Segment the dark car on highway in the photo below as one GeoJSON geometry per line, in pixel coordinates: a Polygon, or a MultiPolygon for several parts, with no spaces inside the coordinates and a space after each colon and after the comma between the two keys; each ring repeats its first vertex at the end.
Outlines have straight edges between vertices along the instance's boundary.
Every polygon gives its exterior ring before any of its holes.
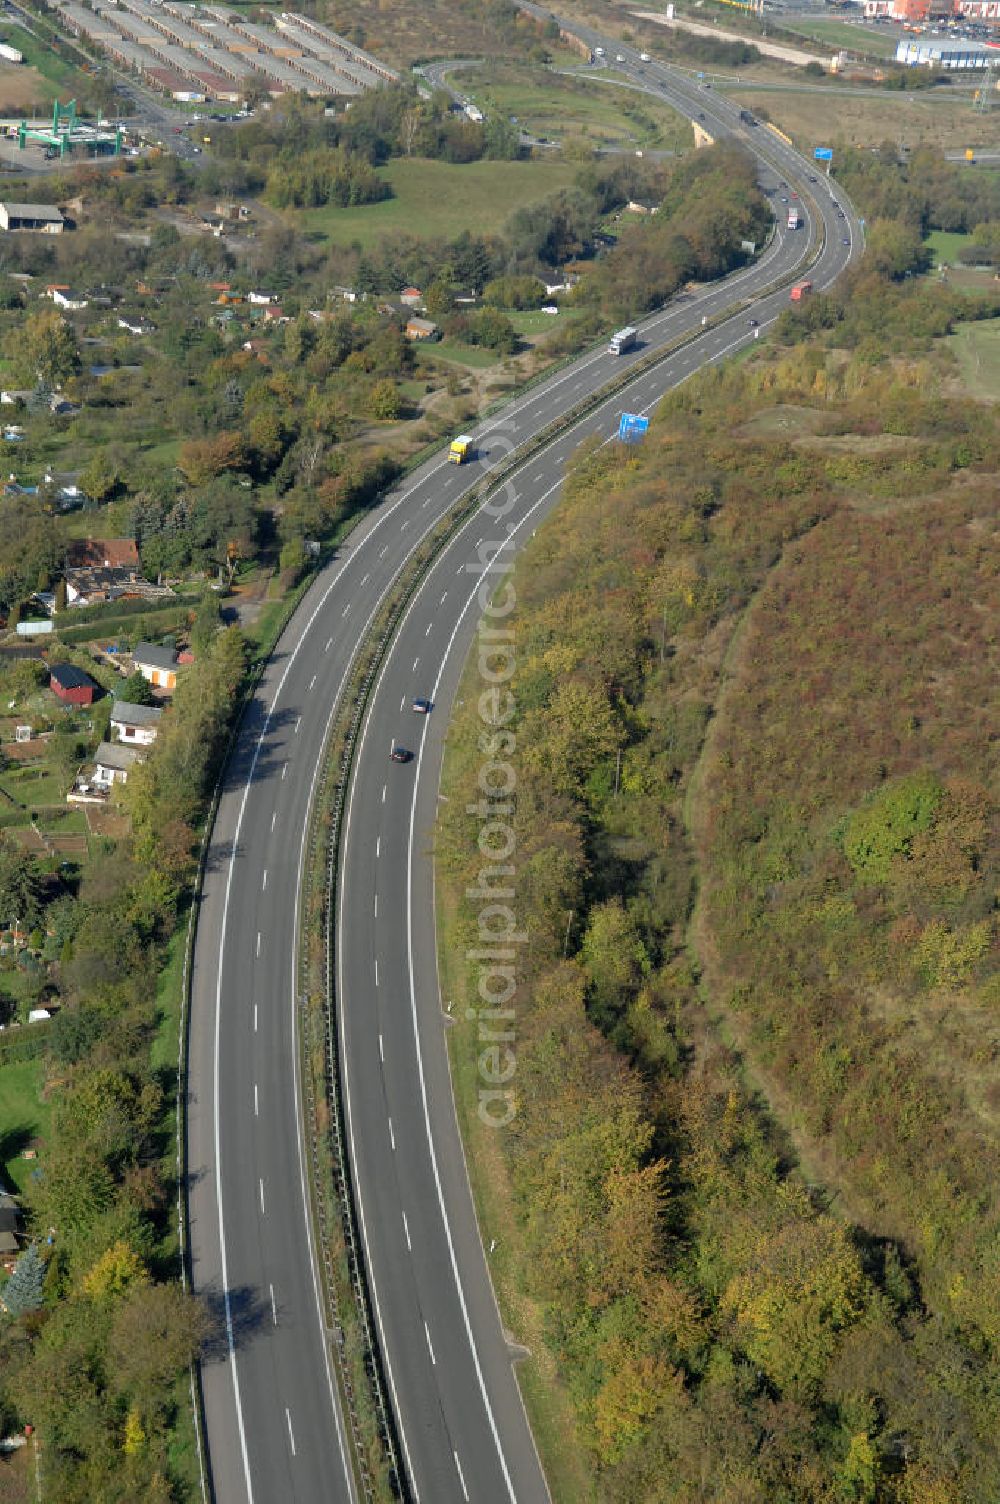
{"type": "Polygon", "coordinates": [[[400,745],[394,744],[390,754],[391,760],[398,763],[407,763],[412,760],[413,756],[412,751],[400,745]]]}

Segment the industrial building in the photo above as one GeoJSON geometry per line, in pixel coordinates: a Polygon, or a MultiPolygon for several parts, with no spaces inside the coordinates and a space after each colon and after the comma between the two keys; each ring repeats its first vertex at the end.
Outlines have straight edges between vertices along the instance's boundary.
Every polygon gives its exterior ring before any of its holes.
{"type": "Polygon", "coordinates": [[[380,83],[396,80],[399,74],[335,33],[304,16],[282,12],[274,27],[248,21],[243,15],[224,6],[190,4],[175,0],[94,0],[90,9],[74,0],[52,0],[67,27],[172,97],[187,101],[216,99],[235,102],[243,97],[252,79],[276,96],[286,92],[301,92],[323,98],[351,98],[380,83]]]}
{"type": "Polygon", "coordinates": [[[929,36],[902,39],[897,46],[895,57],[897,62],[910,66],[922,66],[950,70],[986,69],[993,61],[1000,62],[1000,51],[968,40],[929,36]]]}

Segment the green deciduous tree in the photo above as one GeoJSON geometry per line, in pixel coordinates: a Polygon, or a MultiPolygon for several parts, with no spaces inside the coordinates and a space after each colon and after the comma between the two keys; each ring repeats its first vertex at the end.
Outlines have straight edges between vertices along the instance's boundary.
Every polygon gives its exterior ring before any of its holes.
{"type": "Polygon", "coordinates": [[[7,358],[12,362],[19,379],[29,384],[39,380],[52,388],[60,386],[79,371],[81,363],[78,344],[74,330],[54,308],[31,314],[7,336],[5,351],[7,358]]]}

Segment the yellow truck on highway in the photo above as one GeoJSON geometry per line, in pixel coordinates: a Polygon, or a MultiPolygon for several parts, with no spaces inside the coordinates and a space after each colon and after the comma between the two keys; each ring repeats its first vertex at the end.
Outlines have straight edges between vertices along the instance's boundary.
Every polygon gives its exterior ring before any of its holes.
{"type": "Polygon", "coordinates": [[[462,464],[474,457],[474,442],[471,436],[465,435],[460,435],[451,441],[448,457],[449,461],[458,464],[462,464]]]}

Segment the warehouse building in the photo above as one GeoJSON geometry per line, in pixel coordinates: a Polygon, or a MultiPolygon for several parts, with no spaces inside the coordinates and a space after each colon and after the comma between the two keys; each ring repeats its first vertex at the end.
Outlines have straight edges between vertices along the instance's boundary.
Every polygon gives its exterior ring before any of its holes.
{"type": "Polygon", "coordinates": [[[31,231],[52,234],[62,233],[65,222],[62,214],[55,206],[25,203],[0,202],[0,229],[7,231],[31,231]]]}
{"type": "Polygon", "coordinates": [[[92,9],[74,0],[53,0],[68,29],[87,38],[165,92],[182,99],[215,98],[235,102],[250,79],[265,80],[269,93],[299,92],[330,99],[355,97],[367,88],[399,77],[394,71],[319,24],[296,14],[283,13],[274,26],[253,22],[226,6],[186,4],[176,0],[92,0],[92,9]]]}
{"type": "Polygon", "coordinates": [[[896,51],[896,61],[907,66],[922,66],[952,70],[986,69],[994,59],[1000,62],[1000,53],[996,50],[971,41],[942,37],[922,36],[918,38],[907,38],[899,42],[896,51]]]}

